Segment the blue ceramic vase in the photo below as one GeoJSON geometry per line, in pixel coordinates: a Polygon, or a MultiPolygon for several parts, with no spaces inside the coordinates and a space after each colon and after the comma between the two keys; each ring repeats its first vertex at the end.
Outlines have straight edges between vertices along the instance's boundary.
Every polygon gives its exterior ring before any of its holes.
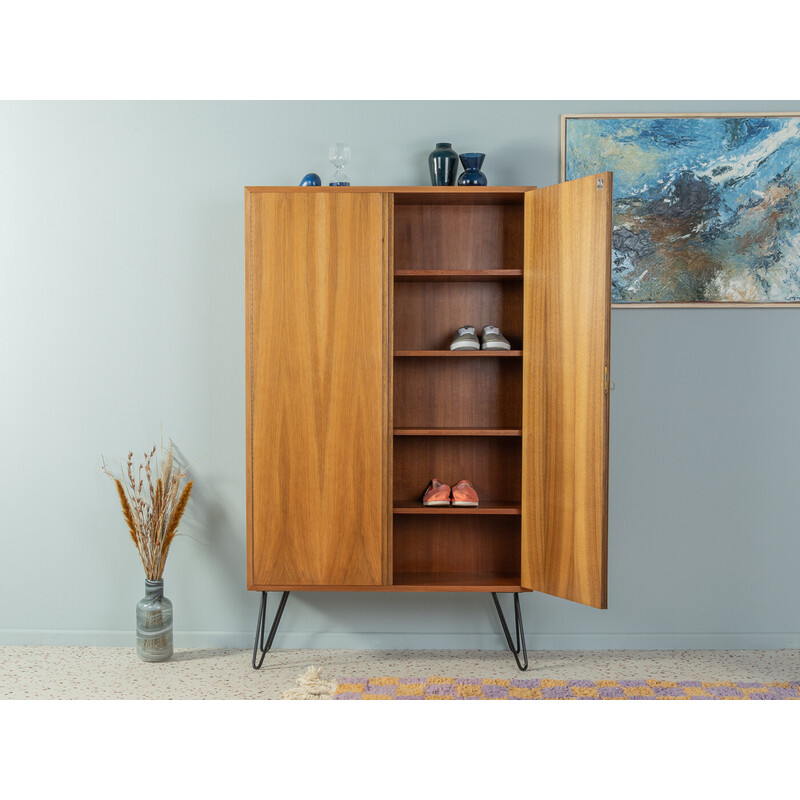
{"type": "Polygon", "coordinates": [[[321,186],[321,180],[319,175],[315,173],[309,173],[304,176],[299,185],[302,186],[321,186]]]}
{"type": "Polygon", "coordinates": [[[487,186],[487,179],[483,172],[481,172],[481,167],[485,158],[485,154],[481,153],[465,153],[460,155],[460,159],[465,171],[458,177],[458,186],[487,186]]]}
{"type": "Polygon", "coordinates": [[[454,186],[456,181],[458,160],[457,153],[452,148],[451,143],[437,143],[435,149],[428,155],[428,162],[432,186],[454,186]]]}

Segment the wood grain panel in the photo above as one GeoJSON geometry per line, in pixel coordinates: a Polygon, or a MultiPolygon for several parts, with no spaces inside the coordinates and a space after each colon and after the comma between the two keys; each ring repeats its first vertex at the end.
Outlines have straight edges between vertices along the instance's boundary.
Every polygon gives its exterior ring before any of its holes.
{"type": "Polygon", "coordinates": [[[477,281],[500,280],[516,280],[523,278],[523,269],[486,269],[461,270],[451,269],[444,270],[428,269],[419,270],[395,270],[394,275],[396,281],[477,281]]]}
{"type": "Polygon", "coordinates": [[[537,188],[533,186],[451,187],[409,186],[356,186],[343,187],[253,186],[245,187],[247,192],[252,194],[265,193],[300,194],[312,195],[320,194],[380,193],[393,195],[396,204],[439,204],[446,203],[462,205],[510,204],[519,206],[523,204],[525,191],[537,188]]]}
{"type": "Polygon", "coordinates": [[[519,504],[521,496],[521,439],[508,437],[394,437],[394,502],[419,502],[430,480],[436,478],[451,485],[463,479],[470,480],[478,494],[481,502],[493,502],[519,504]]]}
{"type": "Polygon", "coordinates": [[[477,427],[442,428],[437,427],[435,428],[394,428],[394,436],[446,436],[471,437],[475,436],[506,437],[517,437],[522,435],[522,428],[499,428],[477,427]]]}
{"type": "Polygon", "coordinates": [[[504,576],[519,581],[520,549],[520,518],[509,516],[487,516],[477,517],[433,515],[429,517],[396,516],[394,524],[394,567],[396,576],[405,573],[428,573],[439,578],[439,583],[447,582],[444,575],[457,582],[462,575],[504,576]]]}
{"type": "Polygon", "coordinates": [[[254,585],[248,588],[255,591],[288,591],[299,592],[303,591],[326,592],[344,591],[353,592],[527,592],[532,590],[520,586],[519,575],[509,576],[492,573],[445,573],[417,572],[413,573],[403,572],[394,574],[394,583],[377,586],[373,585],[349,585],[345,587],[338,585],[317,585],[313,586],[289,584],[263,585],[254,585]]]}
{"type": "Polygon", "coordinates": [[[609,358],[611,218],[612,176],[606,173],[527,193],[525,211],[529,239],[525,262],[525,314],[523,344],[522,531],[522,583],[526,587],[600,608],[607,607],[608,397],[604,380],[609,358]],[[598,189],[598,176],[604,181],[598,189]]]}
{"type": "Polygon", "coordinates": [[[394,254],[393,249],[395,202],[395,194],[386,193],[384,205],[385,220],[384,229],[384,252],[387,264],[386,289],[384,296],[385,304],[386,330],[385,347],[387,351],[385,357],[386,384],[384,397],[386,405],[386,427],[385,432],[386,440],[382,494],[385,512],[384,529],[382,579],[384,584],[391,584],[393,577],[393,516],[392,512],[393,462],[393,386],[394,374],[393,363],[394,291],[394,282],[392,278],[394,271],[394,254]]]}
{"type": "Polygon", "coordinates": [[[514,349],[522,343],[523,281],[517,281],[467,282],[394,282],[395,304],[394,346],[396,350],[448,350],[459,327],[473,324],[479,337],[485,325],[498,325],[514,349]]]}
{"type": "Polygon", "coordinates": [[[520,358],[522,354],[521,350],[476,350],[472,351],[428,350],[401,350],[393,352],[395,357],[420,357],[439,358],[443,357],[460,358],[520,358]]]}
{"type": "Polygon", "coordinates": [[[435,515],[439,514],[475,516],[488,515],[506,515],[517,516],[521,514],[521,506],[517,504],[488,501],[481,499],[478,507],[471,508],[467,507],[425,507],[419,499],[412,501],[395,501],[393,510],[393,514],[414,515],[435,515]]]}
{"type": "Polygon", "coordinates": [[[506,204],[466,205],[456,202],[450,204],[430,205],[395,205],[394,250],[396,270],[434,270],[457,269],[462,270],[521,269],[523,254],[523,206],[506,204]]]}
{"type": "Polygon", "coordinates": [[[377,585],[386,579],[386,530],[390,501],[385,484],[388,462],[388,260],[385,253],[386,196],[375,193],[264,193],[249,196],[248,289],[248,344],[250,541],[248,572],[250,588],[281,585],[377,585]]]}
{"type": "Polygon", "coordinates": [[[521,423],[522,375],[522,359],[453,359],[403,358],[394,360],[394,428],[519,428],[521,423]]]}

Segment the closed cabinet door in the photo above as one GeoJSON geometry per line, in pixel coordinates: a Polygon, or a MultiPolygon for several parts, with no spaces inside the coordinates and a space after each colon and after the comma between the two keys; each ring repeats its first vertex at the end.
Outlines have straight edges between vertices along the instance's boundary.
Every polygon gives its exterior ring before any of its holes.
{"type": "Polygon", "coordinates": [[[522,519],[522,586],[599,608],[607,606],[608,388],[611,274],[612,175],[605,173],[525,193],[526,244],[524,270],[522,519]]]}
{"type": "Polygon", "coordinates": [[[299,192],[247,192],[246,199],[247,292],[248,588],[377,585],[385,582],[387,507],[385,482],[387,455],[388,262],[385,251],[386,196],[379,193],[337,193],[311,190],[299,192]]]}

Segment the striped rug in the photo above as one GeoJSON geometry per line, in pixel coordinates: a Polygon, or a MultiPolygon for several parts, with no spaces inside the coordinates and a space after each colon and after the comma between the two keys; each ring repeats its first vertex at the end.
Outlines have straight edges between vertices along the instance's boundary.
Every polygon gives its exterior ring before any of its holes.
{"type": "Polygon", "coordinates": [[[800,681],[770,683],[721,681],[717,682],[648,680],[578,680],[467,678],[433,676],[424,678],[375,677],[340,677],[332,700],[475,700],[486,699],[509,700],[612,700],[800,700],[800,681]]]}

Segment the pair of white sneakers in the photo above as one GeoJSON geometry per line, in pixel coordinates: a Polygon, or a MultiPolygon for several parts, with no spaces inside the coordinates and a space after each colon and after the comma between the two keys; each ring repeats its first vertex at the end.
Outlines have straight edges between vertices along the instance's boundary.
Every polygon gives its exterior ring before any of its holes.
{"type": "Polygon", "coordinates": [[[480,342],[476,333],[476,328],[470,324],[459,328],[450,346],[450,350],[510,350],[510,343],[502,334],[497,326],[488,325],[483,328],[480,342]]]}

